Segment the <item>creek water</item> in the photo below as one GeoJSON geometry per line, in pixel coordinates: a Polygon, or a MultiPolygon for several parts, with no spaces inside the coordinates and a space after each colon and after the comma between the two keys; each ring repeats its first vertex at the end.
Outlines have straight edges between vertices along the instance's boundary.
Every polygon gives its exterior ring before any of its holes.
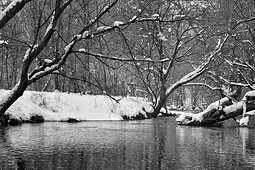
{"type": "Polygon", "coordinates": [[[160,118],[137,121],[91,121],[76,123],[66,123],[48,122],[40,124],[24,124],[20,126],[12,126],[0,128],[0,170],[23,168],[27,169],[58,170],[68,169],[73,170],[79,169],[112,170],[143,170],[147,169],[156,170],[165,169],[202,170],[213,169],[217,170],[222,169],[255,169],[255,127],[243,128],[229,125],[218,128],[179,126],[175,123],[175,119],[171,117],[166,118],[160,118]]]}

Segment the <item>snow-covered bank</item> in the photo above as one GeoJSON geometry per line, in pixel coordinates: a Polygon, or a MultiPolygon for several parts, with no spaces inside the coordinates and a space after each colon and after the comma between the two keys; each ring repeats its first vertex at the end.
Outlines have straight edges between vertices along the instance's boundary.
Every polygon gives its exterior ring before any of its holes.
{"type": "MultiPolygon", "coordinates": [[[[152,113],[153,109],[148,102],[140,98],[133,97],[129,97],[121,99],[119,104],[114,101],[107,96],[101,95],[85,95],[81,96],[80,94],[55,92],[47,92],[25,91],[22,97],[19,98],[6,112],[10,117],[16,119],[25,121],[30,120],[32,116],[42,116],[45,121],[66,121],[70,119],[77,119],[82,121],[89,120],[123,120],[123,117],[127,117],[129,118],[134,117],[140,114],[144,115],[146,118],[146,113],[152,113]]],[[[9,91],[1,90],[0,93],[0,98],[9,91]]],[[[122,97],[115,97],[118,99],[122,97]]]]}

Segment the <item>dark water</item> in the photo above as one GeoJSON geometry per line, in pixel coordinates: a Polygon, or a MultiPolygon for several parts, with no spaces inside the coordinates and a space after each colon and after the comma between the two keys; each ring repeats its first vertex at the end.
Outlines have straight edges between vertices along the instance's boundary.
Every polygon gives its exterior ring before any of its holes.
{"type": "Polygon", "coordinates": [[[176,125],[174,118],[159,118],[139,121],[95,122],[84,122],[72,124],[62,123],[26,124],[20,126],[12,127],[8,127],[0,129],[0,169],[15,169],[19,166],[28,169],[43,169],[48,170],[67,169],[74,170],[93,169],[98,170],[102,169],[119,170],[167,169],[176,170],[174,169],[196,170],[213,169],[217,170],[222,169],[255,169],[255,128],[242,128],[231,126],[220,128],[188,127],[176,125]]]}

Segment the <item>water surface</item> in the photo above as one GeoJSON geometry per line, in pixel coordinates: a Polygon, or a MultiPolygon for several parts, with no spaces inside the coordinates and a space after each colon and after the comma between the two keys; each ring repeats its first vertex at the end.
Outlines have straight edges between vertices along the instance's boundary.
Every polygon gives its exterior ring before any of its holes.
{"type": "Polygon", "coordinates": [[[117,170],[148,170],[181,169],[188,170],[193,169],[197,170],[212,169],[255,169],[255,128],[251,127],[247,128],[240,128],[236,126],[227,126],[220,128],[190,127],[176,125],[174,118],[161,118],[136,121],[92,121],[76,123],[64,123],[48,122],[40,124],[24,124],[20,126],[0,128],[0,169],[15,169],[19,166],[28,169],[60,170],[69,169],[75,170],[92,169],[98,170],[102,169],[117,170]]]}

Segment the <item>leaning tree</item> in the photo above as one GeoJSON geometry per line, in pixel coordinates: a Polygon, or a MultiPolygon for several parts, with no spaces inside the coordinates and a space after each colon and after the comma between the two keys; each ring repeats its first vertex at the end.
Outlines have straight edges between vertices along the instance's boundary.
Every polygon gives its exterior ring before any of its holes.
{"type": "MultiPolygon", "coordinates": [[[[222,38],[218,35],[216,36],[219,41],[214,49],[207,53],[203,62],[198,65],[195,70],[189,73],[169,88],[165,88],[165,83],[171,70],[177,59],[182,60],[182,56],[189,52],[193,45],[187,45],[195,39],[195,44],[200,35],[202,30],[196,28],[200,26],[189,23],[196,15],[188,16],[189,12],[193,13],[197,12],[191,10],[183,9],[181,1],[176,4],[173,2],[163,7],[162,10],[166,11],[174,6],[172,11],[176,12],[165,17],[160,13],[158,14],[153,12],[148,15],[142,15],[148,5],[161,4],[156,1],[151,1],[147,4],[142,0],[143,8],[139,9],[133,6],[130,8],[136,8],[136,13],[132,13],[119,18],[114,18],[116,12],[122,7],[133,2],[126,3],[116,0],[100,3],[91,0],[92,8],[85,8],[90,2],[84,1],[60,0],[52,1],[14,0],[0,13],[0,29],[4,29],[7,24],[13,20],[18,18],[24,21],[21,30],[21,36],[13,40],[22,44],[22,48],[21,53],[17,55],[20,67],[19,74],[16,78],[17,82],[8,92],[1,96],[0,107],[0,112],[1,122],[6,122],[5,112],[24,92],[30,85],[35,83],[48,75],[52,74],[66,76],[67,73],[66,68],[71,65],[77,65],[72,60],[68,60],[71,56],[77,57],[77,60],[81,61],[78,55],[92,56],[107,66],[106,60],[122,62],[133,62],[137,70],[139,77],[143,76],[139,62],[145,62],[154,64],[160,71],[158,76],[163,85],[160,89],[160,95],[155,97],[155,111],[154,116],[156,116],[165,101],[166,97],[175,89],[185,83],[197,77],[205,71],[209,63],[220,51],[224,44],[226,38],[222,38]],[[155,26],[155,31],[151,37],[154,44],[151,48],[158,44],[157,51],[158,49],[159,58],[149,55],[145,58],[137,53],[132,52],[134,46],[129,43],[133,41],[131,34],[137,28],[136,23],[144,23],[149,26],[144,29],[151,29],[155,26]],[[169,29],[173,40],[168,43],[173,43],[170,48],[174,53],[165,54],[163,45],[165,26],[163,23],[171,23],[172,31],[169,29]],[[123,47],[119,46],[123,52],[119,55],[113,52],[109,52],[114,46],[109,45],[111,40],[109,34],[113,32],[118,34],[121,38],[123,47]],[[84,15],[84,9],[92,9],[88,16],[78,18],[74,17],[69,17],[67,15],[71,16],[84,15]],[[90,41],[99,46],[93,46],[94,51],[87,47],[90,41]],[[22,13],[22,9],[31,9],[29,13],[22,13]],[[107,42],[105,48],[102,48],[101,40],[107,42]],[[68,38],[62,33],[67,30],[68,38]],[[38,11],[33,8],[38,6],[38,11]],[[73,24],[72,18],[76,21],[73,24]],[[184,15],[180,15],[183,11],[184,15]]],[[[0,45],[10,48],[13,44],[2,39],[0,45]]],[[[87,81],[76,77],[75,73],[71,73],[70,79],[76,80],[87,81]]],[[[99,85],[92,84],[106,93],[108,91],[99,85]]],[[[146,85],[147,91],[154,93],[150,85],[146,85]]],[[[146,79],[141,78],[144,84],[147,84],[146,79]]],[[[57,85],[58,78],[56,77],[55,81],[57,85]]],[[[44,87],[47,88],[47,81],[44,87]]],[[[157,8],[159,13],[161,8],[157,8]]],[[[13,37],[6,37],[10,39],[13,37]]]]}
{"type": "MultiPolygon", "coordinates": [[[[50,74],[58,73],[58,70],[61,70],[63,65],[66,63],[67,59],[73,51],[74,47],[80,41],[88,39],[92,39],[96,37],[111,31],[117,26],[108,27],[104,29],[93,29],[95,25],[118,1],[116,0],[112,2],[108,1],[104,4],[100,4],[98,11],[94,12],[94,18],[89,21],[81,28],[76,30],[77,31],[68,42],[65,42],[66,44],[62,51],[58,51],[57,55],[54,55],[50,60],[46,55],[42,55],[46,48],[50,48],[48,45],[58,31],[57,25],[59,21],[64,15],[68,8],[71,8],[71,4],[74,3],[72,0],[57,0],[53,2],[46,0],[40,3],[40,7],[39,16],[36,17],[37,22],[34,25],[35,34],[32,41],[25,43],[27,44],[27,48],[22,57],[22,63],[20,71],[19,80],[17,84],[7,93],[3,96],[1,96],[0,107],[0,112],[1,122],[5,122],[5,111],[21,96],[22,96],[27,87],[42,78],[50,74]],[[51,9],[45,9],[51,5],[51,9]]],[[[3,28],[13,17],[17,16],[22,9],[26,7],[27,4],[30,5],[31,0],[14,0],[1,12],[0,17],[0,28],[3,28]]],[[[12,45],[5,41],[1,41],[1,45],[12,45]]],[[[28,29],[27,31],[27,39],[31,38],[28,29]]]]}
{"type": "MultiPolygon", "coordinates": [[[[197,1],[133,1],[129,2],[114,0],[101,3],[97,1],[47,0],[37,2],[32,0],[13,0],[0,15],[0,30],[17,17],[29,23],[24,25],[22,37],[23,50],[17,57],[20,58],[20,73],[17,77],[18,81],[8,93],[1,97],[0,106],[0,112],[1,122],[5,122],[5,112],[23,93],[30,85],[36,83],[46,76],[54,74],[64,76],[76,81],[83,81],[91,84],[108,94],[107,77],[114,76],[113,82],[118,80],[117,72],[107,71],[105,67],[114,69],[124,67],[128,70],[136,70],[135,75],[146,91],[151,94],[155,111],[151,116],[156,117],[169,96],[179,87],[190,82],[200,76],[211,68],[213,63],[220,58],[226,61],[235,62],[225,57],[230,48],[227,42],[234,41],[233,31],[247,23],[253,21],[253,19],[236,20],[235,24],[226,25],[219,12],[219,6],[217,2],[197,1]],[[89,73],[89,78],[77,77],[78,70],[76,62],[80,62],[82,67],[90,72],[90,62],[92,57],[102,64],[98,68],[97,64],[93,63],[94,70],[101,69],[104,76],[105,85],[101,87],[101,82],[91,83],[92,79],[96,81],[102,78],[93,73],[89,73]],[[21,9],[28,8],[31,4],[36,6],[39,2],[39,9],[31,14],[33,21],[24,16],[21,9]],[[184,70],[181,74],[176,72],[177,68],[184,70]],[[85,60],[81,57],[88,58],[85,60]]],[[[9,47],[13,45],[1,39],[0,45],[9,47]]],[[[57,85],[59,80],[57,75],[54,80],[57,85]]],[[[238,63],[243,64],[241,58],[238,63]]],[[[46,81],[45,90],[48,83],[46,81]]]]}
{"type": "Polygon", "coordinates": [[[254,30],[254,2],[246,1],[234,1],[230,3],[223,1],[218,4],[220,4],[219,13],[224,19],[222,25],[224,24],[228,31],[229,38],[225,46],[226,50],[215,60],[214,67],[204,75],[205,83],[198,83],[208,88],[220,91],[222,95],[222,98],[209,105],[204,111],[197,114],[190,113],[184,114],[186,113],[181,114],[176,120],[181,124],[194,125],[211,125],[232,118],[238,122],[242,126],[247,126],[249,121],[250,116],[253,116],[255,107],[254,102],[255,95],[254,80],[254,30]],[[243,117],[239,120],[234,117],[241,115],[243,117]]]}

